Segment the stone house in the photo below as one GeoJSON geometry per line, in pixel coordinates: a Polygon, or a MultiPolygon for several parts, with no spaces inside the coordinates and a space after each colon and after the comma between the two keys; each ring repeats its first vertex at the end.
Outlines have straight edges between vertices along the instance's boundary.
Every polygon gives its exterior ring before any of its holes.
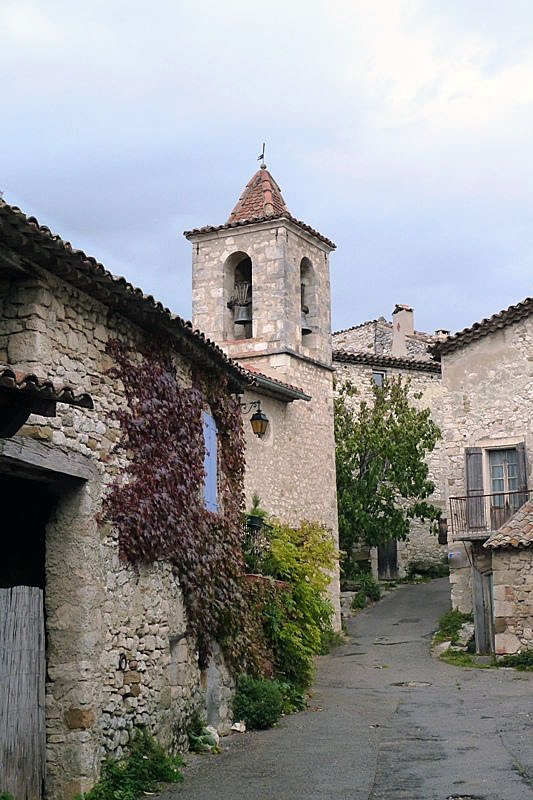
{"type": "MultiPolygon", "coordinates": [[[[372,384],[381,385],[386,378],[401,376],[410,380],[413,395],[420,394],[420,398],[413,401],[422,408],[430,408],[435,422],[440,425],[440,410],[442,394],[441,369],[439,363],[427,349],[444,335],[440,330],[433,335],[414,330],[414,311],[409,306],[396,305],[390,323],[384,317],[333,333],[333,362],[336,380],[341,384],[349,381],[356,387],[360,398],[369,401],[372,395],[372,384]]],[[[392,541],[370,551],[361,549],[360,558],[370,558],[374,572],[379,578],[386,579],[404,576],[411,565],[428,565],[441,562],[446,553],[446,548],[427,524],[412,520],[409,538],[403,542],[392,541]]],[[[436,486],[430,501],[438,507],[445,508],[443,448],[440,441],[428,458],[431,479],[436,486]]]]}
{"type": "MultiPolygon", "coordinates": [[[[134,727],[143,724],[170,750],[186,746],[185,726],[193,710],[207,706],[208,719],[223,729],[231,722],[232,680],[217,650],[208,670],[200,671],[195,644],[188,636],[184,598],[172,565],[163,558],[134,568],[121,558],[115,530],[98,522],[103,497],[128,464],[129,454],[114,448],[121,436],[118,414],[125,408],[124,388],[106,344],[116,338],[130,347],[135,357],[156,339],[163,341],[170,355],[179,388],[190,390],[194,376],[207,376],[234,396],[261,403],[270,416],[272,428],[293,421],[295,401],[306,407],[309,395],[275,376],[244,370],[202,333],[121,278],[116,278],[100,264],[13,207],[0,200],[0,301],[2,310],[0,336],[0,488],[3,498],[3,557],[0,561],[0,665],[3,676],[0,686],[0,788],[36,800],[44,795],[51,800],[69,800],[95,783],[103,756],[120,757],[134,727]],[[24,671],[24,657],[30,652],[31,669],[24,671]],[[23,736],[26,756],[15,749],[23,736]]],[[[207,503],[216,496],[222,462],[209,449],[209,426],[203,428],[207,452],[205,483],[195,502],[207,503]]],[[[275,447],[266,436],[264,446],[271,456],[260,456],[259,439],[252,437],[248,458],[267,470],[275,461],[275,447]]],[[[291,472],[271,478],[282,504],[291,472]]]]}
{"type": "Polygon", "coordinates": [[[452,604],[464,612],[474,612],[478,652],[504,653],[531,646],[531,620],[533,613],[528,587],[528,575],[530,562],[528,506],[521,508],[528,498],[532,467],[533,427],[531,411],[533,399],[533,379],[531,367],[531,349],[533,338],[533,299],[522,301],[440,342],[435,349],[441,360],[443,388],[442,422],[448,479],[447,493],[450,503],[449,526],[452,604]]]}
{"type": "MultiPolygon", "coordinates": [[[[275,402],[265,397],[261,404],[271,422],[264,438],[259,440],[247,429],[247,463],[245,486],[248,505],[254,492],[259,493],[264,508],[283,521],[296,525],[304,519],[321,523],[331,531],[336,544],[338,539],[333,417],[333,373],[331,345],[329,255],[336,247],[330,240],[289,213],[278,185],[263,163],[249,181],[225,223],[195,229],[184,233],[192,245],[193,322],[221,347],[227,355],[252,373],[262,375],[261,381],[281,382],[289,386],[289,393],[299,386],[301,402],[275,402]]],[[[340,623],[338,575],[333,575],[330,591],[338,627],[340,623]]],[[[258,400],[255,391],[246,390],[245,401],[258,400]]]]}

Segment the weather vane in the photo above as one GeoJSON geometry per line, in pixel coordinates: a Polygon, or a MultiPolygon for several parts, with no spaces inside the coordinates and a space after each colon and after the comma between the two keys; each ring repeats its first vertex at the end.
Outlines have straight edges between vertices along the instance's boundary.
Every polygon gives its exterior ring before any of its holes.
{"type": "Polygon", "coordinates": [[[258,155],[257,160],[262,162],[261,163],[261,167],[265,167],[265,143],[263,142],[261,154],[258,155]]]}

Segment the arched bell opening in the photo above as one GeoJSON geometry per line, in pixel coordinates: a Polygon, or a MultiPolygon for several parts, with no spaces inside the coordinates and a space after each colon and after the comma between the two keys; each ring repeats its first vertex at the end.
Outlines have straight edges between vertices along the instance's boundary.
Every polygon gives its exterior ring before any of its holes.
{"type": "Polygon", "coordinates": [[[252,305],[252,260],[245,252],[240,251],[232,254],[225,262],[225,301],[227,312],[225,316],[225,339],[244,339],[252,337],[253,312],[252,305]]]}
{"type": "Polygon", "coordinates": [[[312,263],[307,257],[303,257],[300,263],[300,322],[302,341],[303,344],[310,345],[311,341],[309,337],[312,333],[316,332],[317,326],[318,310],[315,275],[312,263]]]}

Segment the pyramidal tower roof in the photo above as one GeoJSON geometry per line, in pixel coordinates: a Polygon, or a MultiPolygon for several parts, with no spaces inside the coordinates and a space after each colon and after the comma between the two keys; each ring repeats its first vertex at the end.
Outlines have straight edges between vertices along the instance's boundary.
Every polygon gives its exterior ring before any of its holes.
{"type": "Polygon", "coordinates": [[[279,187],[264,163],[249,181],[226,222],[231,223],[257,218],[261,218],[289,213],[279,187]]]}

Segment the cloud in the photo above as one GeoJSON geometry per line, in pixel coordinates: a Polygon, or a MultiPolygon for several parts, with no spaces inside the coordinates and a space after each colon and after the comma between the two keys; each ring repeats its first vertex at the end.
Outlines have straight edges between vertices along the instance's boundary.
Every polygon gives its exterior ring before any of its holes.
{"type": "Polygon", "coordinates": [[[416,321],[427,328],[462,326],[529,292],[532,238],[533,184],[530,137],[533,120],[533,48],[529,37],[533,15],[529,2],[398,0],[271,1],[266,7],[238,0],[153,0],[149,5],[139,0],[95,0],[67,4],[62,0],[7,0],[0,6],[0,67],[3,77],[3,116],[2,189],[16,202],[118,272],[123,272],[185,316],[190,316],[190,246],[179,238],[181,229],[224,220],[255,167],[260,142],[267,140],[267,160],[293,213],[335,239],[339,247],[332,260],[335,326],[343,327],[389,311],[397,301],[420,305],[416,321]]]}

